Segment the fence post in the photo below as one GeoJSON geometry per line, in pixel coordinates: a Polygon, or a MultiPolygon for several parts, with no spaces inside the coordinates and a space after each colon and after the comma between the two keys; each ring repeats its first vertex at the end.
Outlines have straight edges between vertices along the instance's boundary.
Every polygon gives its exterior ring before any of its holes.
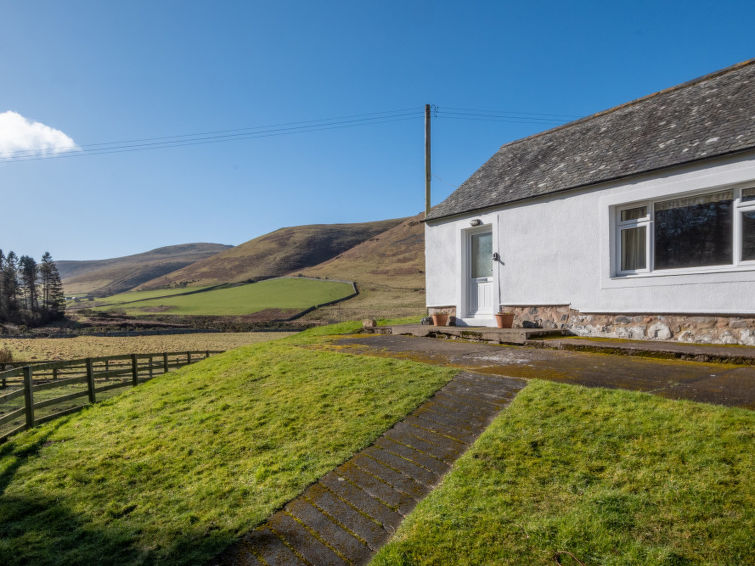
{"type": "Polygon", "coordinates": [[[167,352],[163,352],[162,357],[163,355],[163,359],[164,373],[168,373],[169,369],[168,364],[168,354],[167,352]]]}
{"type": "Polygon", "coordinates": [[[32,380],[32,368],[28,366],[23,367],[24,383],[24,396],[25,404],[26,426],[28,430],[34,426],[34,410],[33,403],[32,380]]]}
{"type": "Polygon", "coordinates": [[[209,351],[205,351],[205,359],[207,359],[208,358],[210,354],[209,351]]]}
{"type": "Polygon", "coordinates": [[[86,358],[86,374],[89,400],[92,404],[96,402],[95,396],[94,379],[92,362],[91,358],[86,358]]]}
{"type": "Polygon", "coordinates": [[[153,357],[151,354],[149,357],[149,378],[151,379],[153,376],[153,357]]]}
{"type": "Polygon", "coordinates": [[[53,380],[56,380],[58,377],[58,368],[56,367],[54,368],[53,369],[53,380]]]}
{"type": "Polygon", "coordinates": [[[191,351],[187,352],[187,365],[192,363],[191,360],[191,351]]]}
{"type": "Polygon", "coordinates": [[[138,368],[136,354],[131,354],[132,372],[132,383],[133,387],[138,385],[138,368]]]}

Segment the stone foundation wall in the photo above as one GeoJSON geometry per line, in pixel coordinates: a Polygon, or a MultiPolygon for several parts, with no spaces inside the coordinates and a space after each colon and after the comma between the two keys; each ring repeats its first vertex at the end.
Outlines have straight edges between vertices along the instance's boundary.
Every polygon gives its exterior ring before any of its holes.
{"type": "Polygon", "coordinates": [[[513,307],[503,307],[515,314],[514,327],[536,327],[550,329],[564,329],[580,336],[586,336],[644,340],[671,340],[685,342],[755,345],[755,316],[718,315],[638,314],[598,314],[582,313],[571,308],[567,305],[547,305],[543,306],[513,307]]]}

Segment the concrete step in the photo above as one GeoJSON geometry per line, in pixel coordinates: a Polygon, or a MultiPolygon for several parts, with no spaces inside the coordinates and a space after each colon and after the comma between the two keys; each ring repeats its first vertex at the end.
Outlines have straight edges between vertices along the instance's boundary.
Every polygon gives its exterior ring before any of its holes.
{"type": "Polygon", "coordinates": [[[375,333],[383,334],[410,335],[421,337],[455,338],[503,344],[515,344],[520,345],[524,344],[529,340],[554,336],[564,336],[563,331],[552,329],[526,328],[517,328],[503,329],[488,327],[440,326],[413,324],[389,326],[372,328],[375,333]]]}

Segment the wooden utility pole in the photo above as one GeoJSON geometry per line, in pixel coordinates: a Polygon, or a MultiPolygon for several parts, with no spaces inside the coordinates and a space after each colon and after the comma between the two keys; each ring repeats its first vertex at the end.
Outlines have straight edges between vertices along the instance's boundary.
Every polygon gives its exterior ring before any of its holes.
{"type": "Polygon", "coordinates": [[[426,103],[425,108],[425,218],[428,217],[431,206],[431,127],[430,123],[431,117],[431,105],[426,103]]]}

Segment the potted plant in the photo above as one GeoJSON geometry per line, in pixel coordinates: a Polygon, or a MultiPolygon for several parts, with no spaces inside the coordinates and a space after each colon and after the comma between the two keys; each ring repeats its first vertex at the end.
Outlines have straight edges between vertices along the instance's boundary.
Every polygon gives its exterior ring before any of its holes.
{"type": "Polygon", "coordinates": [[[514,312],[508,312],[501,308],[498,313],[495,314],[496,323],[498,328],[512,328],[514,320],[514,312]]]}
{"type": "Polygon", "coordinates": [[[448,314],[444,313],[438,313],[432,315],[433,325],[438,326],[446,326],[448,319],[448,314]]]}

